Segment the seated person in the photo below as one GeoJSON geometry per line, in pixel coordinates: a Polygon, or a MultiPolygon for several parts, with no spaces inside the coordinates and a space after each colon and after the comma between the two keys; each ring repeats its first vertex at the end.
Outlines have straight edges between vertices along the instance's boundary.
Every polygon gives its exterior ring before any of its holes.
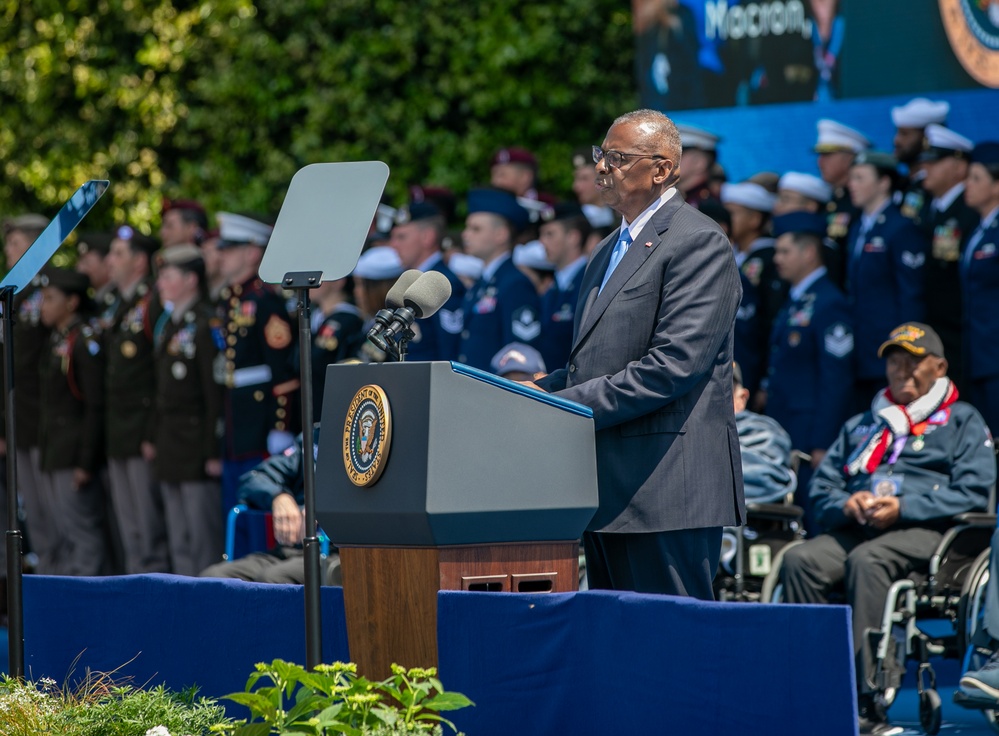
{"type": "Polygon", "coordinates": [[[989,579],[987,584],[982,625],[975,633],[972,643],[979,652],[991,652],[991,656],[980,669],[967,672],[960,680],[960,690],[970,698],[990,705],[994,708],[999,706],[999,529],[992,535],[989,569],[989,579]]]}
{"type": "Polygon", "coordinates": [[[990,435],[981,416],[972,406],[958,400],[957,389],[947,376],[948,365],[939,336],[926,324],[908,323],[894,329],[877,353],[886,359],[887,388],[878,392],[869,411],[848,419],[812,478],[808,495],[824,533],[785,552],[782,576],[787,603],[826,603],[833,588],[842,583],[852,611],[854,648],[857,664],[861,733],[884,734],[901,732],[888,725],[883,702],[876,700],[875,668],[866,630],[880,628],[887,593],[892,583],[915,571],[927,571],[929,558],[956,514],[986,510],[990,488],[996,480],[996,467],[990,435]]]}
{"type": "Polygon", "coordinates": [[[779,502],[789,493],[793,493],[796,486],[796,479],[791,467],[792,442],[786,431],[772,418],[746,410],[750,392],[742,383],[742,371],[738,363],[733,363],[734,386],[733,390],[735,418],[741,451],[745,496],[748,502],[770,503],[779,502]]]}
{"type": "Polygon", "coordinates": [[[514,381],[532,381],[537,373],[547,373],[543,358],[538,350],[524,343],[514,342],[508,344],[502,348],[493,356],[490,367],[493,374],[514,381]]]}
{"type": "MultiPolygon", "coordinates": [[[[305,584],[303,540],[305,535],[303,445],[303,437],[300,433],[293,445],[281,454],[272,456],[239,479],[239,500],[250,508],[262,510],[271,509],[274,535],[278,546],[273,551],[255,552],[236,560],[212,565],[200,572],[200,577],[236,578],[252,582],[305,584]]],[[[333,551],[321,562],[325,584],[341,586],[339,556],[333,551]]],[[[314,430],[314,443],[318,446],[320,430],[317,424],[314,430]]]]}

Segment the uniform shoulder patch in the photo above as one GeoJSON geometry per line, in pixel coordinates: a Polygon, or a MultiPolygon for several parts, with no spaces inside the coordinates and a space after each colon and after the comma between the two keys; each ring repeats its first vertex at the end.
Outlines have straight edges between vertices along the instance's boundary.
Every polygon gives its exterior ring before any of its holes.
{"type": "Polygon", "coordinates": [[[274,314],[269,319],[264,328],[264,335],[266,344],[273,349],[280,350],[286,348],[291,344],[292,338],[291,329],[287,322],[281,319],[278,315],[274,314]]]}
{"type": "Polygon", "coordinates": [[[851,329],[844,323],[840,322],[831,326],[825,331],[824,338],[824,348],[826,352],[835,357],[842,358],[852,353],[854,346],[854,339],[851,329]]]}

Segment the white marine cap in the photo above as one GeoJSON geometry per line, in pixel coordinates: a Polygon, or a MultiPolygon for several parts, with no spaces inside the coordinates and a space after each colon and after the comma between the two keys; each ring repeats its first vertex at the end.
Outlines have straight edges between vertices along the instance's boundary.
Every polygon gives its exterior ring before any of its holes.
{"type": "Polygon", "coordinates": [[[476,280],[480,278],[484,269],[484,262],[479,258],[460,252],[455,252],[449,257],[447,265],[456,275],[476,280]]]}
{"type": "Polygon", "coordinates": [[[365,251],[361,254],[353,271],[353,276],[371,280],[384,280],[395,279],[403,273],[404,269],[398,254],[393,248],[386,246],[375,246],[365,251]]]}
{"type": "Polygon", "coordinates": [[[942,101],[934,101],[919,97],[911,100],[904,105],[891,108],[891,118],[894,125],[898,128],[924,128],[931,124],[944,124],[950,109],[949,103],[942,101]]]}
{"type": "Polygon", "coordinates": [[[871,148],[871,143],[866,136],[856,130],[831,119],[820,119],[817,123],[817,142],[813,150],[817,153],[830,153],[840,151],[851,151],[855,153],[871,148]]]}
{"type": "Polygon", "coordinates": [[[249,245],[266,246],[273,230],[272,226],[248,216],[224,212],[218,212],[216,218],[219,225],[220,248],[232,245],[249,245]]]}
{"type": "Polygon", "coordinates": [[[514,265],[530,268],[543,271],[556,271],[556,266],[548,260],[546,252],[543,245],[540,240],[532,240],[525,244],[514,246],[512,258],[514,265]]]}
{"type": "Polygon", "coordinates": [[[764,212],[772,212],[777,197],[760,185],[750,182],[742,182],[740,183],[723,183],[721,189],[721,200],[723,204],[734,204],[743,206],[753,210],[764,212]]]}
{"type": "Polygon", "coordinates": [[[946,157],[966,158],[974,147],[973,141],[944,126],[936,124],[931,124],[926,127],[924,134],[925,140],[925,147],[919,157],[919,161],[936,161],[946,157]]]}
{"type": "Polygon", "coordinates": [[[716,151],[717,145],[720,141],[719,136],[706,130],[685,124],[677,124],[677,129],[680,135],[682,147],[684,149],[693,148],[711,152],[716,151]]]}
{"type": "Polygon", "coordinates": [[[781,176],[778,182],[778,191],[785,189],[799,193],[810,199],[823,203],[829,202],[832,197],[832,187],[819,177],[802,172],[790,171],[781,176]]]}

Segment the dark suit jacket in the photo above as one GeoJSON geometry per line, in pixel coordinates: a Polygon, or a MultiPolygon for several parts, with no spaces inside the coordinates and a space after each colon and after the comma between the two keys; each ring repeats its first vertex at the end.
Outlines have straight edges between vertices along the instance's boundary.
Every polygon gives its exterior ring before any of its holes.
{"type": "Polygon", "coordinates": [[[733,326],[741,295],[740,280],[728,240],[712,220],[673,195],[638,234],[601,294],[598,290],[618,235],[617,231],[598,246],[584,274],[568,366],[538,381],[540,387],[593,408],[600,501],[590,531],[639,533],[742,524],[744,517],[743,481],[732,394],[733,326]]]}

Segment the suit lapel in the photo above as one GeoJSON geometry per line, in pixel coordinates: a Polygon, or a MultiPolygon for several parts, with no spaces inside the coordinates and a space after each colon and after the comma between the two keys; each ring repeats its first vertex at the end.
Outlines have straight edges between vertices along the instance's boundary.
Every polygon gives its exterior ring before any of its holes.
{"type": "Polygon", "coordinates": [[[580,327],[574,339],[573,350],[597,322],[616,295],[645,263],[661,242],[661,235],[667,230],[672,216],[684,202],[677,192],[656,213],[636,237],[624,257],[611,275],[603,290],[598,292],[613,247],[610,243],[616,244],[619,236],[617,231],[612,236],[613,240],[605,241],[603,250],[594,256],[592,272],[584,285],[586,291],[586,302],[580,323],[580,327]]]}

